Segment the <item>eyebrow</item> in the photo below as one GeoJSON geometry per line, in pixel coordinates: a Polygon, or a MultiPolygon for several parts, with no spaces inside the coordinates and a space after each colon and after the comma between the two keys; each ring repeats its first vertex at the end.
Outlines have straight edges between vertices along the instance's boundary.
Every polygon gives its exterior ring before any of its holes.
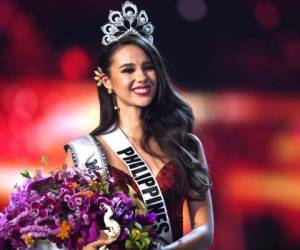
{"type": "MultiPolygon", "coordinates": [[[[135,64],[131,63],[126,63],[124,64],[119,67],[120,69],[124,67],[131,66],[135,66],[135,64]]],[[[152,64],[152,62],[151,61],[147,61],[143,63],[143,65],[148,64],[152,64]]]]}
{"type": "Polygon", "coordinates": [[[134,66],[134,64],[132,63],[126,63],[122,65],[118,68],[122,68],[128,66],[134,66]]]}

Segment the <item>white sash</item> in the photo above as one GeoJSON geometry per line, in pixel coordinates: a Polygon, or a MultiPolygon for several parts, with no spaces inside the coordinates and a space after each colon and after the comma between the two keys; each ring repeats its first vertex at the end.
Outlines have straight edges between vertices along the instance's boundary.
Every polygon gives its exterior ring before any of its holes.
{"type": "Polygon", "coordinates": [[[72,156],[75,166],[83,170],[85,175],[90,177],[92,179],[95,177],[93,173],[94,171],[98,171],[109,177],[109,172],[108,170],[104,152],[101,146],[97,147],[97,143],[94,138],[90,135],[86,135],[77,138],[64,145],[65,152],[69,149],[71,150],[72,156]]]}
{"type": "Polygon", "coordinates": [[[148,212],[155,212],[157,215],[157,219],[155,224],[155,228],[159,236],[159,241],[155,243],[158,248],[162,245],[166,245],[173,242],[173,238],[171,226],[166,206],[163,195],[157,182],[148,165],[144,162],[121,129],[119,127],[114,131],[104,134],[100,135],[105,141],[118,156],[125,164],[128,168],[133,178],[139,189],[145,204],[147,208],[148,212]]]}

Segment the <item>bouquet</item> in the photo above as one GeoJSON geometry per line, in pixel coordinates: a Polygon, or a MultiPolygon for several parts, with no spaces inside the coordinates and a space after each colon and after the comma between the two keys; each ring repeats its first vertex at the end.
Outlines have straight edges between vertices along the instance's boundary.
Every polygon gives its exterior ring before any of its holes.
{"type": "Polygon", "coordinates": [[[53,244],[58,248],[81,249],[87,244],[97,240],[103,233],[112,238],[116,238],[116,243],[124,249],[148,249],[156,234],[153,228],[153,223],[157,217],[155,213],[147,213],[143,202],[138,199],[133,189],[129,185],[127,194],[117,186],[113,178],[104,176],[95,171],[93,180],[85,175],[81,169],[75,168],[69,170],[63,169],[53,172],[48,177],[44,177],[41,171],[37,171],[33,178],[27,170],[21,174],[27,179],[23,184],[15,187],[15,191],[11,195],[10,204],[0,215],[0,249],[28,249],[36,247],[39,243],[45,240],[53,244]]]}

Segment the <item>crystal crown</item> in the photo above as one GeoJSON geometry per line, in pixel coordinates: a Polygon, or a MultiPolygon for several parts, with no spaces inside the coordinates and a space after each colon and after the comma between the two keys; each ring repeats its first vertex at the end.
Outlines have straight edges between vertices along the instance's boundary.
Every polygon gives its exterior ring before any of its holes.
{"type": "Polygon", "coordinates": [[[146,12],[142,9],[138,14],[138,10],[136,5],[129,1],[122,4],[122,12],[113,10],[110,10],[109,17],[108,15],[109,22],[102,26],[101,29],[103,31],[104,35],[102,39],[102,45],[108,45],[113,42],[129,34],[134,34],[145,37],[150,43],[153,43],[153,38],[152,34],[154,29],[154,27],[148,19],[146,12]]]}

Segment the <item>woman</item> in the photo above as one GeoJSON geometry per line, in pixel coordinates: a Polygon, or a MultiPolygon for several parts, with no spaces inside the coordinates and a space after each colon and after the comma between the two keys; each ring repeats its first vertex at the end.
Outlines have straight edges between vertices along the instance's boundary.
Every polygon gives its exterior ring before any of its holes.
{"type": "MultiPolygon", "coordinates": [[[[105,138],[107,134],[116,129],[126,136],[124,138],[148,167],[162,196],[163,203],[167,214],[161,215],[156,228],[163,235],[160,249],[207,249],[212,245],[214,228],[212,204],[210,190],[211,185],[207,165],[202,146],[199,140],[192,132],[194,125],[194,119],[191,109],[173,90],[161,56],[153,44],[152,32],[154,27],[148,22],[146,14],[143,10],[138,14],[136,6],[127,1],[122,7],[124,13],[116,12],[116,16],[120,19],[114,19],[110,14],[110,22],[102,29],[106,35],[103,38],[99,64],[99,69],[96,74],[100,106],[100,126],[90,133],[99,148],[103,150],[107,166],[107,171],[116,179],[116,183],[126,188],[126,184],[130,184],[145,201],[138,183],[124,160],[113,148],[110,144],[112,140],[105,138]],[[182,230],[182,204],[187,197],[190,218],[193,230],[184,236],[182,230]],[[115,32],[116,29],[104,29],[114,25],[120,31],[120,20],[124,22],[128,21],[125,32],[115,32]]],[[[78,152],[69,144],[65,146],[67,155],[65,163],[67,167],[78,165],[78,152]]],[[[110,245],[114,240],[102,238],[84,247],[86,250],[97,249],[101,246],[110,245]]],[[[117,138],[114,143],[119,143],[117,138]]]]}

